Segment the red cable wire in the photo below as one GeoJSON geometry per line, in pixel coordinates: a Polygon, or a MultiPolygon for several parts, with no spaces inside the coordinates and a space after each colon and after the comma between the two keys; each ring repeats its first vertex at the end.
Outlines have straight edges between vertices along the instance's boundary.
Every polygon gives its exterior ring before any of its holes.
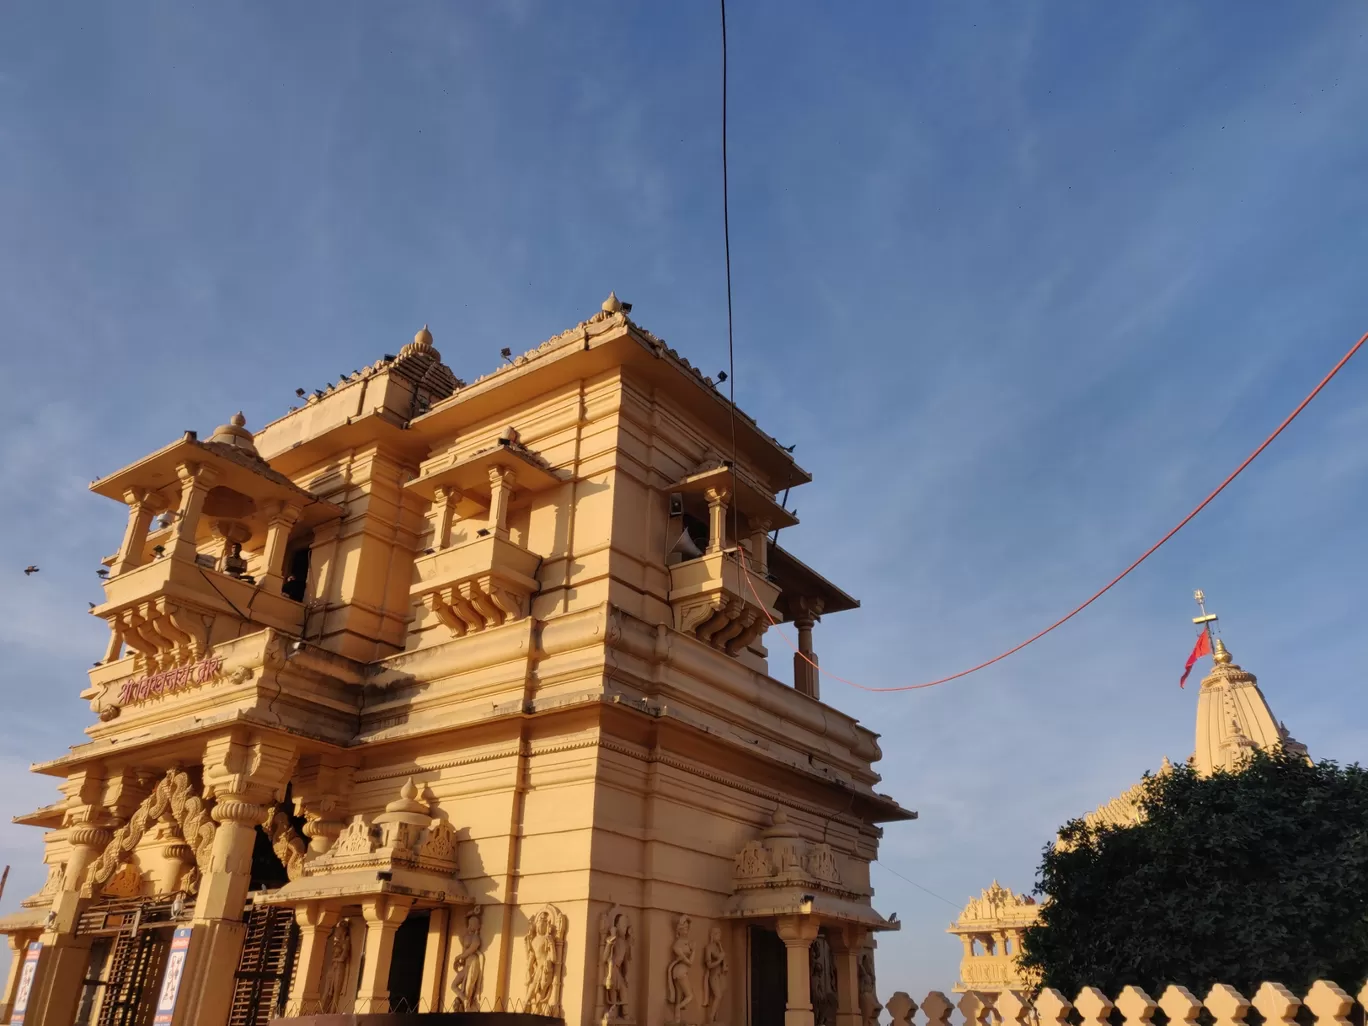
{"type": "MultiPolygon", "coordinates": [[[[825,676],[864,691],[881,693],[909,691],[937,686],[969,675],[1007,658],[1060,627],[1085,609],[1120,582],[1189,523],[1249,466],[1292,422],[1336,375],[1368,340],[1366,333],[1349,350],[1319,383],[1264,441],[1202,501],[1175,526],[1118,575],[1084,602],[1055,622],[1022,642],[994,657],[962,671],[936,680],[918,684],[890,687],[871,687],[857,683],[825,670],[805,654],[798,651],[783,632],[777,632],[791,650],[825,676]]],[[[744,551],[737,547],[739,561],[749,589],[772,626],[778,626],[756,591],[747,567],[744,551]]]]}

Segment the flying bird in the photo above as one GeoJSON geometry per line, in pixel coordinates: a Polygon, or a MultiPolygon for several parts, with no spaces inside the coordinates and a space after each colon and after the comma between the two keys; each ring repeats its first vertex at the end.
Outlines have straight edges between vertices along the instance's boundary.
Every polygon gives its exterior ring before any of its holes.
{"type": "Polygon", "coordinates": [[[23,571],[26,576],[30,576],[35,573],[39,572],[40,568],[35,565],[29,565],[23,571]]]}

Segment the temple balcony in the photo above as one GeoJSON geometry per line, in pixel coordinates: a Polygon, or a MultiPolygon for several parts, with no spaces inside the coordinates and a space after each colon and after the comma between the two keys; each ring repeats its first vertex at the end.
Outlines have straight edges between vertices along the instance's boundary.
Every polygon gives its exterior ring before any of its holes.
{"type": "Polygon", "coordinates": [[[769,531],[795,525],[798,520],[761,485],[715,460],[671,486],[671,536],[678,536],[667,557],[670,577],[669,600],[677,629],[731,655],[738,655],[756,642],[772,622],[784,619],[777,607],[781,591],[769,574],[769,531]]]}
{"type": "Polygon", "coordinates": [[[188,665],[202,659],[214,644],[268,626],[297,637],[304,628],[304,581],[290,578],[286,564],[291,545],[304,547],[299,565],[307,568],[307,546],[313,526],[342,515],[342,510],[295,485],[260,458],[239,414],[204,442],[188,431],[179,441],[91,485],[91,491],[126,502],[129,508],[128,526],[119,552],[105,560],[104,602],[90,611],[110,624],[111,640],[100,676],[108,676],[114,663],[127,672],[150,672],[188,665]],[[153,517],[160,517],[160,528],[151,531],[153,517]]]}
{"type": "Polygon", "coordinates": [[[777,622],[781,617],[775,608],[780,593],[778,588],[754,568],[744,569],[733,552],[718,551],[670,566],[670,590],[668,599],[673,611],[677,629],[729,654],[739,654],[759,638],[770,625],[772,617],[777,622]]]}
{"type": "Polygon", "coordinates": [[[411,595],[431,612],[457,637],[526,616],[530,598],[538,589],[536,574],[541,557],[518,545],[490,534],[458,546],[421,557],[415,563],[420,581],[411,588],[411,595]]]}
{"type": "Polygon", "coordinates": [[[527,616],[531,598],[539,589],[537,574],[543,557],[509,539],[508,518],[510,508],[562,483],[538,455],[520,446],[515,432],[509,429],[495,446],[456,460],[443,454],[428,463],[419,477],[405,484],[406,489],[428,500],[431,546],[415,562],[415,580],[409,594],[457,638],[527,616]]]}

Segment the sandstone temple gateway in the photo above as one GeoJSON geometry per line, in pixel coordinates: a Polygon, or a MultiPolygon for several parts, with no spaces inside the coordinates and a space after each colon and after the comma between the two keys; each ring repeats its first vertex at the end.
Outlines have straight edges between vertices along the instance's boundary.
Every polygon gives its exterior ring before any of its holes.
{"type": "Polygon", "coordinates": [[[872,908],[869,870],[885,823],[915,816],[876,789],[877,735],[819,699],[813,625],[859,603],[774,541],[796,519],[776,496],[811,480],[789,453],[611,296],[592,317],[467,386],[443,362],[426,327],[397,353],[345,378],[253,434],[239,414],[205,438],[191,432],[91,485],[128,509],[122,540],[101,569],[108,642],[81,695],[93,711],[85,742],[33,770],[53,777],[60,798],[16,820],[44,831],[46,884],[0,923],[14,957],[0,1019],[35,1026],[241,1026],[334,1013],[531,1013],[577,1025],[859,1026],[878,1010],[872,953],[876,933],[896,926],[872,908]],[[771,677],[766,630],[776,622],[797,629],[792,681],[771,677]]]}

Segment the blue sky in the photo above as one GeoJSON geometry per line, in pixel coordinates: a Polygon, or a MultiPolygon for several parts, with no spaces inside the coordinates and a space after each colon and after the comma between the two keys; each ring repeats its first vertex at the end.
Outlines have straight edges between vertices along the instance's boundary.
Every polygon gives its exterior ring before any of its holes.
{"type": "MultiPolygon", "coordinates": [[[[803,523],[782,540],[865,602],[816,629],[823,666],[872,685],[908,683],[956,671],[1018,641],[1083,599],[1166,530],[1277,424],[1368,325],[1368,131],[1368,9],[1359,3],[1104,5],[1085,3],[827,5],[735,1],[730,11],[732,237],[739,402],[796,453],[817,480],[792,496],[803,523]]],[[[99,597],[94,569],[122,534],[123,512],[84,486],[190,428],[208,430],[241,407],[254,426],[285,412],[297,387],[314,388],[401,345],[426,321],[455,373],[471,378],[589,314],[611,288],[635,304],[634,316],[705,369],[725,367],[717,10],[712,4],[528,3],[67,6],[11,2],[0,17],[0,342],[8,370],[0,420],[0,688],[0,858],[14,864],[4,910],[38,887],[39,833],[7,819],[53,799],[51,784],[22,770],[79,739],[90,714],[76,696],[105,641],[84,604],[99,597]]],[[[960,948],[942,932],[958,905],[993,879],[1024,889],[1052,830],[1192,746],[1195,692],[1175,685],[1192,638],[1192,588],[1204,587],[1237,660],[1258,674],[1274,709],[1317,756],[1359,760],[1365,741],[1368,355],[1361,355],[1234,488],[1120,588],[1048,639],[979,675],[933,690],[880,697],[826,682],[823,696],[883,733],[885,788],[922,816],[886,834],[883,861],[950,905],[875,866],[876,904],[907,925],[880,945],[880,991],[952,985],[960,948]]],[[[773,642],[776,675],[788,677],[786,648],[773,642]]]]}

